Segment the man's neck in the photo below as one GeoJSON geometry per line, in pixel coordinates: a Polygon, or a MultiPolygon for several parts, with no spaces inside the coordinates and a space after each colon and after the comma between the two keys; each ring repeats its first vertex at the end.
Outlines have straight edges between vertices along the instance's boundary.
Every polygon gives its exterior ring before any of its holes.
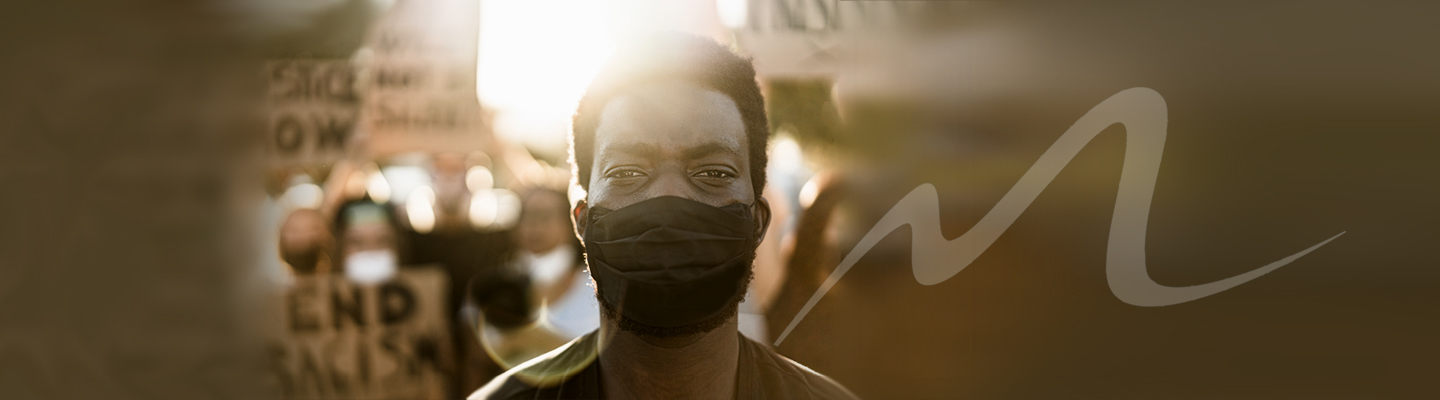
{"type": "Polygon", "coordinates": [[[600,329],[601,349],[599,357],[602,385],[606,398],[627,399],[682,398],[734,399],[739,352],[739,340],[737,319],[732,317],[729,322],[707,333],[675,338],[657,338],[640,336],[618,329],[612,320],[604,320],[600,329]]]}

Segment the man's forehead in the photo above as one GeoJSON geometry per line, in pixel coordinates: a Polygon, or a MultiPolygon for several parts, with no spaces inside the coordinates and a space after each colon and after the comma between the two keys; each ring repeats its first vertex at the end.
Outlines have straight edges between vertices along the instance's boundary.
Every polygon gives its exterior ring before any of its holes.
{"type": "Polygon", "coordinates": [[[602,111],[596,133],[597,153],[603,154],[621,150],[633,150],[649,148],[669,150],[721,146],[742,156],[745,142],[744,124],[737,107],[729,97],[715,91],[684,83],[659,83],[635,88],[609,101],[602,111]]]}

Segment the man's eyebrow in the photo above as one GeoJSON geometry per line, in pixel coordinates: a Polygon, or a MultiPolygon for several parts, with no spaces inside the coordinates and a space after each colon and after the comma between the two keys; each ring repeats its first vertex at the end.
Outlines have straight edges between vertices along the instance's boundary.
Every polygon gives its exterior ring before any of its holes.
{"type": "Polygon", "coordinates": [[[644,158],[653,158],[657,156],[661,153],[659,147],[649,143],[638,142],[622,143],[605,147],[606,153],[614,152],[623,155],[644,158]]]}
{"type": "Polygon", "coordinates": [[[718,142],[711,142],[685,149],[682,154],[685,159],[693,159],[713,155],[719,153],[724,153],[739,157],[741,156],[736,150],[729,146],[726,146],[718,142]]]}

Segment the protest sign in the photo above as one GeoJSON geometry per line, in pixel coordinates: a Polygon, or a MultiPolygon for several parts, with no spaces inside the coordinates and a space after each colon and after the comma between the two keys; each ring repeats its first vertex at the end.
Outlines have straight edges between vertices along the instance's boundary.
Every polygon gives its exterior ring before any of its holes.
{"type": "Polygon", "coordinates": [[[298,277],[278,304],[283,308],[270,353],[270,360],[284,399],[444,399],[455,370],[455,360],[445,308],[448,278],[439,268],[409,268],[400,270],[392,279],[376,284],[356,284],[339,275],[329,276],[298,277]]]}
{"type": "Polygon", "coordinates": [[[359,99],[355,90],[355,71],[350,62],[343,59],[289,59],[270,61],[265,67],[267,90],[267,108],[269,116],[267,123],[266,147],[274,165],[283,166],[316,165],[329,164],[345,158],[351,145],[359,111],[359,99]]]}
{"type": "Polygon", "coordinates": [[[478,38],[478,2],[459,0],[408,0],[396,4],[377,24],[359,58],[364,65],[362,80],[365,91],[362,124],[370,154],[379,156],[411,151],[462,152],[481,150],[489,134],[476,95],[476,61],[478,38]]]}

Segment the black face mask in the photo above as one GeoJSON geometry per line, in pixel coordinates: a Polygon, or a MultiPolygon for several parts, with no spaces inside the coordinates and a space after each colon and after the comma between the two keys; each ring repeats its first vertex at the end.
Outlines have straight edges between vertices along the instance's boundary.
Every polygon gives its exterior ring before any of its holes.
{"type": "Polygon", "coordinates": [[[616,210],[595,207],[590,210],[584,240],[590,271],[598,286],[600,296],[623,316],[642,324],[664,328],[688,326],[716,317],[744,293],[756,246],[756,232],[751,205],[737,204],[720,207],[678,197],[665,196],[647,200],[616,210]]]}

